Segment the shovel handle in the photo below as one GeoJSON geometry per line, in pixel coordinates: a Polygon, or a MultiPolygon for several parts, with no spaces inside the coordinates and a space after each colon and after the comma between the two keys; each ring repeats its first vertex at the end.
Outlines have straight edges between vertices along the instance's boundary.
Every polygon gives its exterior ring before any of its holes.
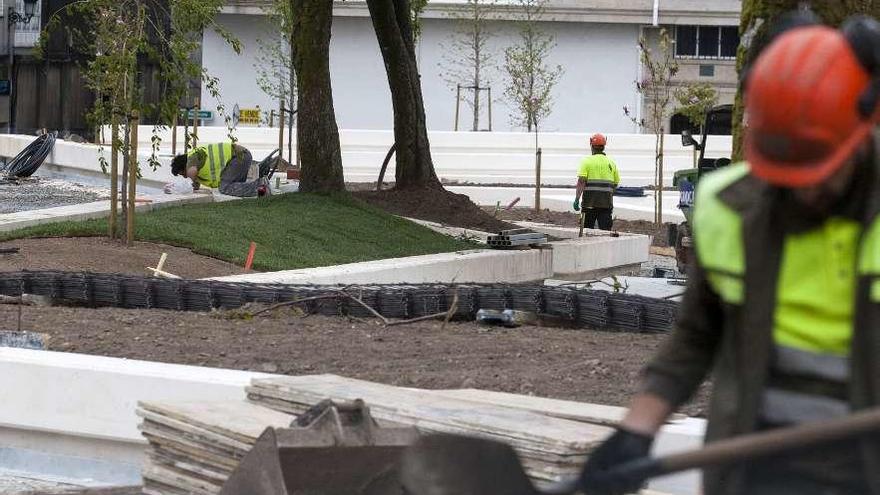
{"type": "Polygon", "coordinates": [[[872,408],[842,418],[790,427],[746,435],[710,444],[702,449],[670,455],[658,459],[663,469],[663,474],[716,465],[733,464],[752,459],[808,447],[812,447],[861,435],[880,431],[880,408],[872,408]]]}
{"type": "MultiPolygon", "coordinates": [[[[817,446],[862,435],[880,431],[880,408],[871,408],[843,418],[750,434],[709,444],[703,448],[656,458],[643,458],[620,465],[607,473],[607,477],[644,481],[654,477],[675,473],[692,469],[700,469],[711,466],[738,464],[745,461],[799,449],[817,446]]],[[[542,493],[549,495],[567,495],[576,493],[579,488],[577,478],[560,482],[546,489],[542,493]]]]}

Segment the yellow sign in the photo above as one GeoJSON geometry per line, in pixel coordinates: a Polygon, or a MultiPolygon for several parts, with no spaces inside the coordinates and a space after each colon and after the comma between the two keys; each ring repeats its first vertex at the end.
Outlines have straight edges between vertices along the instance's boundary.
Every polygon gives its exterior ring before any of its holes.
{"type": "Polygon", "coordinates": [[[254,109],[241,109],[240,111],[239,124],[259,124],[261,111],[258,107],[254,109]]]}

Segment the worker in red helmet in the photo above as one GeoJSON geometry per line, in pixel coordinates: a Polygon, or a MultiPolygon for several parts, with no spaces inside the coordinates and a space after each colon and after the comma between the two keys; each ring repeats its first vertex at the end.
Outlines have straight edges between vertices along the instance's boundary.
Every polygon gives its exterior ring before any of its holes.
{"type": "Polygon", "coordinates": [[[597,133],[590,137],[591,156],[585,158],[580,164],[576,189],[576,197],[573,204],[574,211],[582,211],[581,220],[585,228],[594,229],[597,223],[600,230],[612,230],[613,194],[620,181],[617,166],[614,161],[605,154],[606,138],[603,134],[597,133]]]}
{"type": "MultiPolygon", "coordinates": [[[[880,406],[880,176],[877,147],[880,87],[880,24],[866,17],[849,20],[840,31],[822,26],[799,27],[780,34],[753,63],[747,80],[745,146],[747,162],[713,172],[704,178],[697,189],[694,218],[695,263],[672,336],[645,369],[641,388],[616,432],[591,455],[580,479],[590,494],[627,494],[639,488],[639,482],[612,473],[615,466],[648,456],[655,435],[672,413],[693,395],[710,371],[713,379],[706,441],[710,442],[746,434],[842,417],[856,411],[880,406]]],[[[880,435],[861,437],[734,466],[719,466],[703,472],[704,495],[759,495],[880,494],[880,435]]]]}

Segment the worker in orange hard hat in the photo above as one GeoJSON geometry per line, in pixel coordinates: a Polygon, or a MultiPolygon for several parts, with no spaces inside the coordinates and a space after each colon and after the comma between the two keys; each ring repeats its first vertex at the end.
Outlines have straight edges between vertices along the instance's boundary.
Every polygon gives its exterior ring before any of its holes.
{"type": "Polygon", "coordinates": [[[605,154],[605,147],[608,139],[602,134],[597,133],[591,136],[589,141],[592,154],[581,162],[578,172],[578,179],[576,189],[576,197],[573,204],[574,211],[582,211],[581,220],[585,228],[595,228],[597,223],[601,230],[612,230],[613,194],[620,181],[617,166],[614,161],[605,154]]]}
{"type": "MultiPolygon", "coordinates": [[[[802,26],[781,33],[761,54],[749,69],[745,100],[748,123],[744,138],[747,162],[710,173],[698,186],[694,215],[695,263],[674,332],[656,357],[645,368],[642,387],[615,433],[591,455],[582,475],[582,483],[593,488],[589,493],[622,494],[637,490],[639,482],[612,473],[615,466],[647,456],[656,433],[673,412],[694,394],[709,372],[713,373],[713,388],[706,436],[708,442],[754,432],[839,418],[858,410],[880,406],[880,177],[876,126],[880,118],[880,24],[870,18],[851,18],[840,31],[822,26],[802,26]]],[[[757,495],[880,494],[880,435],[855,438],[740,465],[709,468],[704,473],[705,495],[757,495]]]]}

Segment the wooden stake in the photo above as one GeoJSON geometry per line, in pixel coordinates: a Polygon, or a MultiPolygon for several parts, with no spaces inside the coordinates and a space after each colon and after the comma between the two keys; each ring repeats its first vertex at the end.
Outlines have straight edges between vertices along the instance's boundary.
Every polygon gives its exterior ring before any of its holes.
{"type": "Polygon", "coordinates": [[[174,117],[172,127],[172,146],[171,150],[172,152],[172,156],[176,156],[177,142],[177,129],[179,121],[179,116],[176,114],[174,117]]]}
{"type": "Polygon", "coordinates": [[[541,177],[542,155],[542,149],[538,148],[536,151],[536,177],[535,200],[535,210],[536,212],[540,211],[541,207],[541,177]]]}
{"type": "Polygon", "coordinates": [[[457,85],[456,94],[455,119],[454,124],[454,131],[458,131],[459,117],[460,101],[461,85],[459,84],[457,85]]]}
{"type": "Polygon", "coordinates": [[[662,196],[664,184],[663,181],[663,170],[665,133],[661,130],[659,147],[658,166],[658,181],[657,204],[657,215],[656,222],[658,226],[663,224],[663,210],[662,212],[663,205],[662,196]]]}
{"type": "Polygon", "coordinates": [[[192,148],[197,147],[198,135],[199,118],[200,104],[200,98],[196,97],[194,101],[195,109],[194,107],[193,127],[192,148]]]}
{"type": "Polygon", "coordinates": [[[488,131],[492,133],[492,100],[491,87],[487,87],[488,99],[487,106],[488,110],[488,131]]]}
{"type": "Polygon", "coordinates": [[[284,145],[284,140],[285,106],[283,99],[280,104],[279,121],[279,142],[278,146],[279,152],[280,157],[283,153],[284,145]]]}
{"type": "Polygon", "coordinates": [[[128,210],[126,232],[126,241],[128,246],[132,246],[134,241],[134,228],[136,185],[138,166],[138,137],[139,115],[136,109],[131,116],[130,130],[131,134],[130,141],[129,175],[128,186],[128,210]]]}
{"type": "Polygon", "coordinates": [[[118,142],[118,135],[119,127],[116,114],[114,112],[111,122],[111,169],[110,173],[111,179],[111,199],[110,217],[108,224],[108,234],[111,239],[117,238],[118,215],[118,181],[119,177],[118,164],[118,155],[119,151],[118,142]]]}
{"type": "Polygon", "coordinates": [[[158,263],[157,264],[156,269],[157,271],[161,271],[164,269],[164,265],[167,259],[167,253],[163,252],[160,257],[160,259],[158,263]]]}

